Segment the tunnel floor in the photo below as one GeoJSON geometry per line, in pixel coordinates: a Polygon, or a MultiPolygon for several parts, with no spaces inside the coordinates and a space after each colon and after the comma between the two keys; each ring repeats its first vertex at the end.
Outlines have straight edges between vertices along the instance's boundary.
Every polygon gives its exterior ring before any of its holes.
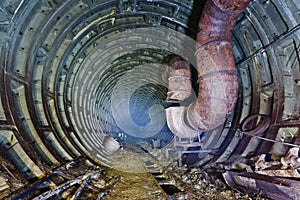
{"type": "MultiPolygon", "coordinates": [[[[206,2],[218,4],[218,0],[0,0],[0,199],[177,199],[300,199],[300,20],[300,0],[252,0],[238,17],[230,41],[220,43],[232,47],[232,53],[237,72],[230,74],[238,77],[238,97],[233,112],[222,114],[227,116],[226,121],[212,130],[206,131],[185,124],[198,116],[184,117],[199,96],[199,91],[209,94],[212,100],[215,92],[202,90],[199,76],[203,68],[196,65],[200,61],[214,61],[211,56],[195,58],[199,20],[206,2]],[[183,80],[169,77],[173,69],[169,63],[174,55],[185,59],[189,69],[184,79],[190,89],[184,94],[189,96],[182,101],[168,100],[174,81],[183,80]],[[179,110],[174,126],[183,130],[177,136],[168,122],[166,113],[169,108],[179,110]],[[193,129],[192,134],[187,131],[193,129]]],[[[211,79],[212,87],[216,81],[220,86],[218,79],[211,79]]],[[[202,110],[204,114],[211,105],[202,110]]],[[[235,15],[234,11],[226,13],[235,15]]],[[[229,89],[221,87],[222,91],[229,89]]]]}
{"type": "Polygon", "coordinates": [[[33,196],[36,196],[32,199],[118,199],[128,199],[132,200],[149,199],[206,199],[210,200],[217,199],[267,199],[261,197],[261,194],[243,193],[233,190],[225,183],[221,173],[211,170],[202,170],[198,168],[189,167],[186,165],[180,166],[175,162],[166,162],[166,159],[160,156],[156,160],[156,155],[161,153],[161,150],[155,150],[150,153],[139,147],[135,147],[131,145],[129,148],[125,148],[119,151],[115,156],[117,160],[113,168],[102,168],[94,165],[83,159],[79,159],[66,164],[55,170],[53,174],[38,181],[28,187],[22,192],[11,199],[29,199],[33,196]],[[52,175],[57,171],[58,175],[52,175]]]}

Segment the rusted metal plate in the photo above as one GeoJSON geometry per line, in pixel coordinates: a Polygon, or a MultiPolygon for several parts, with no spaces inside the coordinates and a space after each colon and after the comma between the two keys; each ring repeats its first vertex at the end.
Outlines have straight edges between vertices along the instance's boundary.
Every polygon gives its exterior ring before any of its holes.
{"type": "Polygon", "coordinates": [[[300,175],[297,169],[281,169],[277,170],[269,170],[255,171],[256,173],[260,174],[269,175],[267,176],[281,177],[298,178],[300,178],[300,175]]]}
{"type": "Polygon", "coordinates": [[[286,199],[296,200],[300,198],[300,184],[298,181],[270,176],[259,174],[244,172],[238,172],[228,171],[223,174],[224,178],[228,185],[235,189],[245,192],[252,193],[261,193],[263,197],[279,200],[288,200],[286,199]]]}

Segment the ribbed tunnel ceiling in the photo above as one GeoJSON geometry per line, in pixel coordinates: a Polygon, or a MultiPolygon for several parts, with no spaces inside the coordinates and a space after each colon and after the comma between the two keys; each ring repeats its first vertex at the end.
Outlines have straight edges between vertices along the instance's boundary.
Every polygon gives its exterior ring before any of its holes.
{"type": "MultiPolygon", "coordinates": [[[[155,140],[159,139],[163,148],[171,146],[174,138],[166,123],[164,109],[173,104],[166,102],[168,87],[165,75],[170,57],[175,54],[182,56],[195,66],[194,50],[195,44],[194,39],[198,30],[197,25],[205,1],[177,0],[164,1],[124,0],[113,1],[99,0],[29,0],[2,0],[0,4],[0,16],[1,68],[0,128],[1,160],[6,163],[5,168],[15,171],[15,180],[8,184],[16,183],[26,185],[50,173],[53,169],[79,157],[87,157],[90,162],[110,166],[112,151],[106,148],[105,138],[115,138],[119,143],[150,144],[155,140]]],[[[241,158],[249,158],[263,154],[270,154],[275,161],[286,154],[289,148],[283,144],[240,135],[241,124],[247,117],[257,114],[269,116],[271,120],[267,130],[258,135],[271,140],[278,140],[298,145],[300,141],[299,137],[300,113],[300,59],[299,55],[300,35],[300,3],[296,0],[253,0],[239,18],[233,33],[234,54],[239,76],[239,98],[234,112],[222,126],[203,135],[202,151],[197,156],[196,166],[218,167],[226,165],[236,169],[236,163],[243,165],[241,158]]],[[[246,128],[253,130],[256,126],[256,122],[246,128]]],[[[17,191],[19,187],[14,185],[10,192],[17,191]]],[[[10,177],[9,172],[2,167],[2,171],[10,177]]]]}
{"type": "MultiPolygon", "coordinates": [[[[15,22],[11,27],[11,39],[7,59],[6,71],[8,76],[4,77],[6,89],[9,97],[8,106],[15,109],[12,113],[18,127],[24,128],[24,136],[32,139],[28,141],[34,143],[32,151],[42,153],[47,160],[51,157],[54,162],[57,153],[64,161],[80,155],[82,151],[94,158],[94,153],[105,160],[107,156],[100,156],[98,153],[103,151],[103,140],[106,135],[116,137],[120,133],[125,132],[126,136],[137,138],[150,138],[149,135],[170,141],[172,136],[165,123],[164,108],[168,105],[165,101],[167,86],[162,77],[168,57],[171,53],[167,48],[162,49],[164,41],[154,41],[164,37],[163,32],[156,36],[155,30],[149,34],[145,34],[148,29],[133,33],[134,29],[157,26],[161,24],[183,32],[195,32],[194,28],[187,25],[193,6],[193,2],[184,2],[181,8],[174,2],[140,2],[135,5],[131,2],[101,1],[97,2],[87,1],[32,1],[28,2],[7,2],[7,5],[19,10],[13,17],[15,22]],[[54,153],[47,150],[50,146],[57,151],[54,153]]],[[[193,25],[196,26],[198,16],[194,15],[193,25]]],[[[172,47],[166,39],[166,45],[172,47]]]]}

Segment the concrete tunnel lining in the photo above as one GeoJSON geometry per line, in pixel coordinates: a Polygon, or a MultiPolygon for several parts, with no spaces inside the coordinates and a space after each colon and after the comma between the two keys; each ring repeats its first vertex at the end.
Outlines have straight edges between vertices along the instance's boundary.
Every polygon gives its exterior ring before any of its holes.
{"type": "MultiPolygon", "coordinates": [[[[197,25],[204,2],[198,1],[99,1],[82,0],[78,1],[66,1],[52,0],[37,1],[5,0],[0,3],[0,27],[1,43],[0,58],[1,62],[0,85],[1,95],[0,110],[1,157],[16,168],[16,175],[24,178],[25,185],[49,174],[53,169],[79,157],[87,156],[91,162],[107,165],[111,163],[110,153],[103,148],[103,142],[106,135],[117,138],[119,133],[124,132],[113,119],[111,97],[121,95],[127,89],[117,82],[123,79],[124,83],[134,86],[139,78],[126,73],[136,66],[158,64],[158,67],[147,67],[143,74],[150,74],[148,78],[151,83],[140,88],[128,99],[130,111],[129,115],[134,120],[139,120],[140,126],[146,126],[151,121],[147,112],[152,105],[158,104],[165,108],[170,105],[164,101],[168,91],[162,80],[163,66],[167,65],[167,58],[180,44],[161,50],[164,41],[152,41],[152,45],[141,37],[141,45],[130,49],[130,34],[123,33],[141,28],[167,28],[176,32],[179,38],[182,34],[195,39],[197,31],[197,25]],[[120,43],[128,47],[127,51],[117,47],[120,43]],[[5,155],[14,155],[7,159],[5,155]]],[[[300,106],[299,99],[300,61],[299,57],[300,27],[299,5],[296,0],[254,0],[240,16],[234,30],[232,42],[236,65],[239,76],[239,98],[234,112],[223,125],[212,131],[204,137],[202,148],[211,152],[200,152],[194,165],[198,167],[218,167],[226,165],[233,169],[245,164],[240,160],[265,154],[270,154],[274,160],[286,155],[289,148],[282,144],[265,141],[252,137],[240,138],[238,130],[247,117],[258,113],[272,117],[269,129],[259,135],[272,140],[283,140],[293,144],[299,145],[300,106]]],[[[174,137],[165,124],[155,137],[165,140],[164,148],[168,148],[174,137]]],[[[137,138],[125,133],[128,141],[151,143],[152,138],[137,138]]],[[[183,52],[193,64],[193,54],[183,52]]],[[[248,129],[254,129],[257,124],[253,123],[248,129]]],[[[136,43],[133,34],[131,43],[136,43]]],[[[169,38],[164,38],[167,44],[169,38]]],[[[191,51],[195,46],[190,46],[191,51]]]]}

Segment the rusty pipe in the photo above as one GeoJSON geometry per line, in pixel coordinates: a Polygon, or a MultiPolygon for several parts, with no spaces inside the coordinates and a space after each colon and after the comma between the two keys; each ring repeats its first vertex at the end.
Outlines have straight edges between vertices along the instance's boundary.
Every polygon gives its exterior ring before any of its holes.
{"type": "MultiPolygon", "coordinates": [[[[233,55],[231,42],[232,32],[239,14],[243,11],[250,1],[251,0],[208,0],[205,5],[202,15],[199,22],[199,31],[197,35],[197,45],[195,54],[198,74],[198,83],[199,87],[197,100],[192,103],[187,109],[184,116],[176,116],[184,120],[186,124],[185,127],[191,127],[191,130],[196,130],[206,131],[211,130],[222,124],[226,120],[227,116],[231,113],[235,106],[238,94],[238,78],[233,55]]],[[[167,109],[167,120],[170,115],[174,116],[169,119],[176,117],[174,110],[177,108],[167,109]]],[[[192,131],[191,131],[192,135],[186,132],[186,137],[192,137],[193,135],[192,131]]],[[[174,122],[168,120],[168,124],[173,124],[174,122]]]]}
{"type": "Polygon", "coordinates": [[[167,94],[167,101],[170,102],[180,102],[189,97],[191,94],[192,87],[191,78],[190,63],[186,60],[182,58],[179,56],[173,56],[170,60],[169,64],[169,68],[168,87],[169,90],[167,94]]]}

